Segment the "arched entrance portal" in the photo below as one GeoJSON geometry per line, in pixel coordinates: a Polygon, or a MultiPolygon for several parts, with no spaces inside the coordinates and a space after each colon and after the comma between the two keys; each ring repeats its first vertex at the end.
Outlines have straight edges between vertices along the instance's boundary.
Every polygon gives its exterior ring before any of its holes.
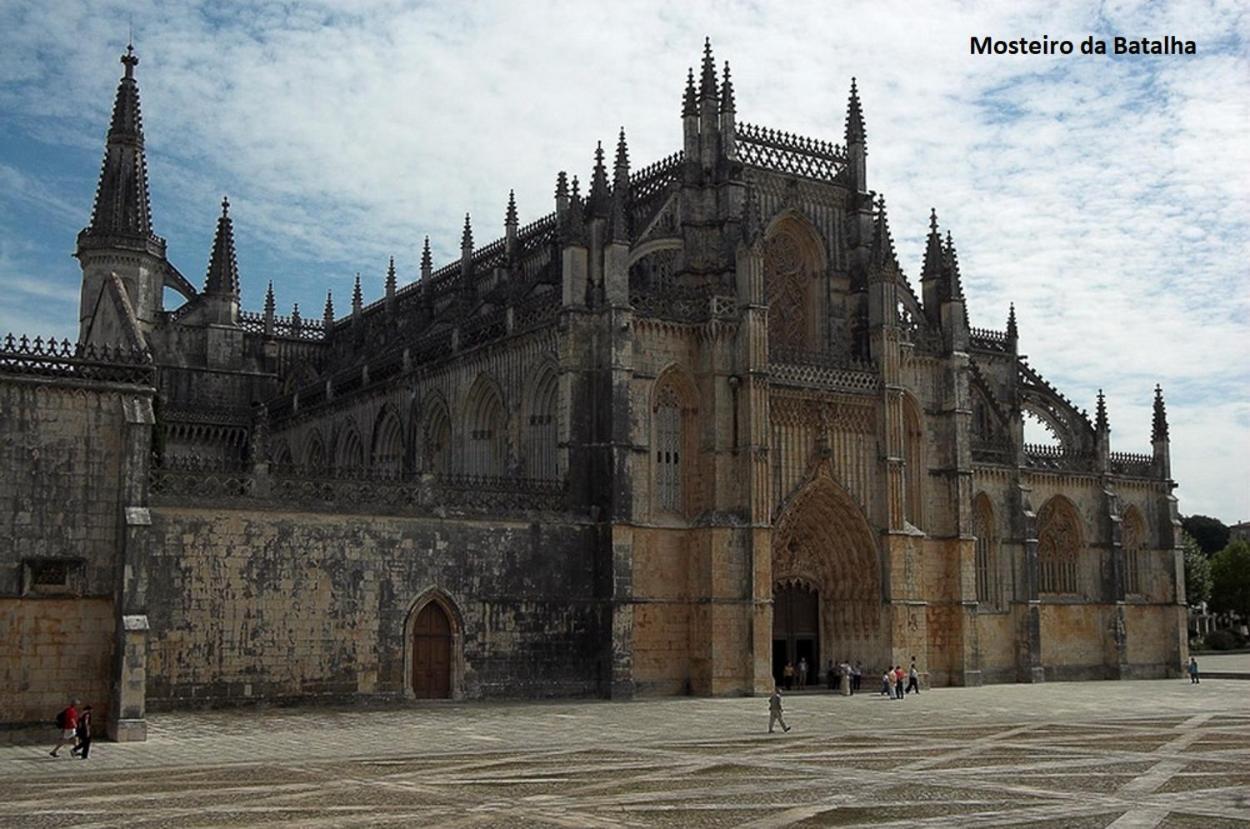
{"type": "Polygon", "coordinates": [[[438,602],[429,601],[416,616],[412,629],[411,687],[416,698],[450,698],[452,689],[452,625],[447,613],[438,602]]]}
{"type": "Polygon", "coordinates": [[[872,668],[889,658],[883,617],[880,566],[874,532],[851,497],[827,475],[822,473],[796,493],[782,511],[773,529],[772,560],[774,590],[773,647],[774,675],[779,676],[786,662],[806,656],[809,663],[809,685],[821,681],[829,661],[860,661],[872,668]]]}
{"type": "Polygon", "coordinates": [[[773,631],[773,676],[776,683],[782,685],[784,667],[788,663],[798,666],[800,659],[805,659],[809,668],[809,677],[814,678],[820,668],[820,647],[819,595],[815,588],[810,585],[797,582],[789,584],[778,584],[774,590],[773,631]]]}

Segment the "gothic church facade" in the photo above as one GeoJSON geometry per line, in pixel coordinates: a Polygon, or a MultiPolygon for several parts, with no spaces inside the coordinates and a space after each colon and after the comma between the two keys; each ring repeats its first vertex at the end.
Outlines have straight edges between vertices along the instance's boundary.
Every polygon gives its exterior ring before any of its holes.
{"type": "Polygon", "coordinates": [[[8,339],[0,353],[0,437],[10,470],[0,522],[12,539],[0,583],[0,616],[14,632],[1,664],[14,693],[0,719],[15,724],[41,718],[66,687],[61,665],[77,664],[82,696],[110,699],[109,730],[119,738],[143,738],[146,709],[265,700],[766,693],[786,661],[860,661],[873,668],[917,658],[932,685],[1176,676],[1186,655],[1183,583],[1164,402],[1156,388],[1152,450],[1113,453],[1104,398],[1091,419],[1020,356],[1014,309],[1002,331],[970,327],[954,240],[933,214],[917,292],[896,257],[884,200],[869,188],[865,118],[852,82],[841,145],[740,122],[728,64],[718,73],[709,47],[684,87],[680,151],[634,170],[622,130],[611,161],[597,148],[588,180],[556,175],[553,211],[523,226],[509,197],[500,238],[481,246],[466,215],[459,259],[436,268],[427,240],[418,275],[379,269],[380,298],[367,302],[359,278],[346,313],[278,314],[272,283],[262,311],[243,311],[229,204],[224,200],[202,289],[171,264],[152,221],[134,52],[126,51],[93,212],[76,245],[83,273],[79,344],[8,339]],[[1040,418],[1057,439],[1046,447],[1024,443],[1024,416],[1040,418]]]}

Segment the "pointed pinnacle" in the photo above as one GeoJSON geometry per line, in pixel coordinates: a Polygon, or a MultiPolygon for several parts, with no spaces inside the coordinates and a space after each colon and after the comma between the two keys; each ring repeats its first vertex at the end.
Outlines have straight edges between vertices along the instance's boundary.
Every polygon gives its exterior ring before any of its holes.
{"type": "Polygon", "coordinates": [[[1166,409],[1161,386],[1157,384],[1155,388],[1155,394],[1153,406],[1152,425],[1152,442],[1169,439],[1169,429],[1166,414],[1166,409]]]}
{"type": "Polygon", "coordinates": [[[355,277],[352,299],[353,312],[357,312],[363,307],[363,299],[361,287],[361,279],[358,271],[355,277]]]}
{"type": "Polygon", "coordinates": [[[462,251],[469,250],[471,251],[473,246],[473,240],[470,215],[466,211],[464,225],[462,233],[461,247],[462,251]]]}
{"type": "Polygon", "coordinates": [[[622,125],[619,131],[614,162],[614,169],[619,177],[622,170],[628,175],[629,159],[625,129],[622,125]]]}
{"type": "Polygon", "coordinates": [[[1009,305],[1009,313],[1007,323],[1007,335],[1009,339],[1018,339],[1017,321],[1014,309],[1014,302],[1009,305]]]}
{"type": "Polygon", "coordinates": [[[726,60],[724,68],[722,84],[721,107],[721,112],[731,113],[735,113],[735,105],[734,92],[731,79],[730,64],[726,60]]]}
{"type": "Polygon", "coordinates": [[[269,280],[264,305],[264,311],[267,316],[272,316],[276,306],[272,280],[269,280]]]}
{"type": "Polygon", "coordinates": [[[848,103],[845,133],[845,138],[848,145],[855,143],[865,143],[866,137],[861,103],[858,94],[856,80],[853,76],[848,103]]]}
{"type": "Polygon", "coordinates": [[[517,211],[514,190],[510,189],[508,202],[505,217],[505,225],[514,227],[518,224],[517,211]]]}
{"type": "Polygon", "coordinates": [[[1097,395],[1096,412],[1096,430],[1100,432],[1109,431],[1109,424],[1104,393],[1100,388],[1097,395]]]}
{"type": "Polygon", "coordinates": [[[334,320],[334,311],[332,297],[332,292],[328,289],[324,312],[325,321],[330,322],[334,320]]]}
{"type": "Polygon", "coordinates": [[[717,82],[713,55],[709,36],[705,40],[702,64],[702,75],[699,90],[699,99],[717,98],[717,82]]]}
{"type": "Polygon", "coordinates": [[[935,208],[931,207],[930,224],[930,232],[934,234],[938,233],[938,222],[935,208]]]}
{"type": "Polygon", "coordinates": [[[390,256],[385,283],[385,288],[388,295],[393,295],[397,285],[397,278],[394,257],[390,256]]]}
{"type": "Polygon", "coordinates": [[[688,69],[688,74],[683,101],[683,109],[682,113],[683,117],[697,115],[697,98],[692,67],[688,69]]]}
{"type": "Polygon", "coordinates": [[[555,193],[556,199],[567,198],[569,194],[568,187],[568,179],[565,171],[562,170],[558,172],[555,193]]]}

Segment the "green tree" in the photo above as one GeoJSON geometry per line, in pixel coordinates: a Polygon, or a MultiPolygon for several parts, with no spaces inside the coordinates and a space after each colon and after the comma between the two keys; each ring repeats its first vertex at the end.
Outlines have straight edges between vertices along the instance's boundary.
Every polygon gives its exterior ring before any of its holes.
{"type": "Polygon", "coordinates": [[[1209,601],[1212,588],[1211,561],[1192,536],[1182,530],[1180,546],[1183,552],[1185,586],[1187,603],[1191,606],[1196,606],[1205,601],[1209,601]]]}
{"type": "Polygon", "coordinates": [[[1192,515],[1182,518],[1181,522],[1184,531],[1193,537],[1205,554],[1210,556],[1225,548],[1229,541],[1229,527],[1218,519],[1203,515],[1192,515]]]}
{"type": "Polygon", "coordinates": [[[1211,559],[1212,590],[1211,605],[1217,611],[1236,611],[1244,617],[1250,617],[1250,542],[1243,540],[1236,540],[1229,544],[1211,559]]]}

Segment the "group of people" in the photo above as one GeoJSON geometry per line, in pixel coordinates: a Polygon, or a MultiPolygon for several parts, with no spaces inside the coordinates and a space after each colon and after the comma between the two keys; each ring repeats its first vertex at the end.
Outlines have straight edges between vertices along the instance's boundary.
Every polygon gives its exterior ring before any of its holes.
{"type": "Polygon", "coordinates": [[[797,663],[787,661],[782,671],[782,682],[786,690],[792,690],[796,688],[801,690],[806,688],[809,674],[809,665],[805,657],[800,657],[797,663]]]}
{"type": "Polygon", "coordinates": [[[887,668],[883,674],[880,694],[892,699],[902,700],[906,693],[916,692],[917,696],[920,692],[919,681],[919,673],[914,655],[908,668],[905,672],[901,665],[896,665],[892,669],[887,668]]]}
{"type": "Polygon", "coordinates": [[[60,749],[65,745],[71,745],[71,755],[85,759],[89,758],[92,739],[92,705],[85,705],[80,710],[81,700],[73,699],[70,705],[57,714],[56,723],[61,738],[49,754],[53,757],[58,757],[60,749]]]}

